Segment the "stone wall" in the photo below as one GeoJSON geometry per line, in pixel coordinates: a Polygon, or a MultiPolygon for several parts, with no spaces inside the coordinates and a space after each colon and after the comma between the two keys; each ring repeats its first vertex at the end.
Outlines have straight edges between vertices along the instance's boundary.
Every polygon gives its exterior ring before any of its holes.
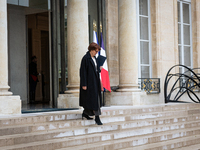
{"type": "Polygon", "coordinates": [[[12,5],[8,5],[8,40],[9,68],[9,84],[11,88],[10,89],[13,93],[15,95],[20,95],[22,101],[26,102],[27,100],[27,75],[26,56],[26,21],[24,9],[23,7],[16,6],[12,5]]]}

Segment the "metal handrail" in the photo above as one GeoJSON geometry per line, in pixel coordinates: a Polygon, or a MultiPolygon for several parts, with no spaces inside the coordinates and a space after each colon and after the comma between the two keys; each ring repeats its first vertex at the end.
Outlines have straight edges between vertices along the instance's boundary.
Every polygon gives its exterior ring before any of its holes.
{"type": "Polygon", "coordinates": [[[165,79],[164,87],[164,91],[165,103],[172,102],[178,102],[179,99],[186,93],[191,100],[196,103],[200,103],[200,99],[199,98],[195,92],[198,91],[200,91],[200,74],[194,72],[200,70],[200,68],[194,68],[192,69],[186,66],[182,65],[176,65],[172,67],[171,67],[168,72],[165,79]],[[183,73],[171,73],[175,70],[177,66],[179,71],[180,67],[181,69],[185,69],[187,70],[183,73]],[[192,95],[194,96],[191,96],[192,95]]]}

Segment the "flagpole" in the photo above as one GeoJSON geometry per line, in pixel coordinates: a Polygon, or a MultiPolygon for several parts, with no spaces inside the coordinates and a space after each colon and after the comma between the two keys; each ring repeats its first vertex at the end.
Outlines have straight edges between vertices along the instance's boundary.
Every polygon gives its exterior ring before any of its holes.
{"type": "Polygon", "coordinates": [[[105,106],[105,94],[104,96],[105,89],[103,92],[103,106],[105,106]]]}

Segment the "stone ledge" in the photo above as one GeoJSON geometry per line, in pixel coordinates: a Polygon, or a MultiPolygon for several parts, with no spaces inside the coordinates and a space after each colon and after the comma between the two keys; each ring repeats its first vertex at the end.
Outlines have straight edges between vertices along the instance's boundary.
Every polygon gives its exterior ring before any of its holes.
{"type": "Polygon", "coordinates": [[[20,96],[0,96],[0,115],[16,114],[21,114],[21,103],[20,96]]]}
{"type": "MultiPolygon", "coordinates": [[[[141,105],[145,105],[158,104],[163,103],[161,102],[158,94],[154,94],[150,95],[145,92],[141,91],[143,92],[111,92],[105,92],[105,105],[107,106],[111,106],[116,105],[121,106],[119,105],[123,106],[126,105],[124,106],[130,105],[128,106],[141,105]]],[[[163,102],[164,103],[164,100],[163,102]]]]}
{"type": "Polygon", "coordinates": [[[81,108],[79,105],[79,93],[75,93],[71,94],[59,94],[59,95],[57,99],[58,108],[81,108]]]}

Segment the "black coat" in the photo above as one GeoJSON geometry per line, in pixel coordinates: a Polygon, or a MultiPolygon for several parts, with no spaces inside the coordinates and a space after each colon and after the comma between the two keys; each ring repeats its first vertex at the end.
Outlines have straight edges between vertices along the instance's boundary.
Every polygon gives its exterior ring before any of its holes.
{"type": "Polygon", "coordinates": [[[99,75],[100,71],[100,67],[97,61],[97,72],[96,70],[94,62],[89,52],[89,50],[83,57],[81,62],[80,71],[80,92],[79,101],[79,105],[85,108],[86,109],[94,110],[96,111],[102,106],[101,93],[101,88],[99,75]],[[83,90],[82,87],[83,86],[87,86],[87,90],[83,90]],[[98,100],[98,96],[100,101],[100,105],[99,107],[98,100]]]}
{"type": "Polygon", "coordinates": [[[37,74],[37,64],[35,62],[31,62],[29,65],[29,75],[32,75],[37,76],[38,72],[37,74]]]}

